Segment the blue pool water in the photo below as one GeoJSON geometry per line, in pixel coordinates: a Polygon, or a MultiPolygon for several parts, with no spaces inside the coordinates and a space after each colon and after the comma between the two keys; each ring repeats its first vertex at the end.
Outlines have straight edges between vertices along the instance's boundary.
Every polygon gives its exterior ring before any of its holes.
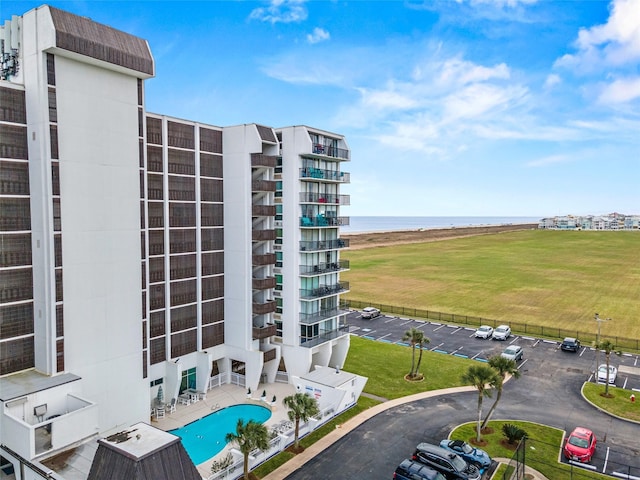
{"type": "Polygon", "coordinates": [[[217,411],[178,429],[173,430],[169,432],[180,437],[184,446],[193,462],[197,465],[204,462],[218,454],[226,445],[225,437],[227,433],[235,433],[238,420],[242,418],[245,423],[251,419],[262,424],[271,417],[271,412],[268,408],[258,405],[241,404],[228,407],[217,411]]]}

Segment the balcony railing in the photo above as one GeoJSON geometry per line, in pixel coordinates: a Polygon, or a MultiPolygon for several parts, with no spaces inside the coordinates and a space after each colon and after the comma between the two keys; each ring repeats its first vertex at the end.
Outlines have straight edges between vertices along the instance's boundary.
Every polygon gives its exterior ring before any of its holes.
{"type": "Polygon", "coordinates": [[[252,310],[253,314],[258,315],[262,315],[272,313],[276,311],[277,306],[275,300],[268,300],[263,303],[253,303],[252,310]]]}
{"type": "Polygon", "coordinates": [[[275,168],[277,165],[277,156],[261,154],[259,153],[251,153],[251,167],[270,167],[275,168]]]}
{"type": "Polygon", "coordinates": [[[276,284],[276,279],[277,278],[273,277],[260,278],[262,279],[254,278],[252,280],[252,288],[256,290],[263,290],[273,288],[275,288],[276,284]]]}
{"type": "Polygon", "coordinates": [[[276,239],[276,231],[273,229],[268,229],[264,230],[252,230],[252,241],[267,241],[276,239]]]}
{"type": "Polygon", "coordinates": [[[311,338],[300,338],[300,343],[302,347],[310,348],[339,337],[344,336],[349,334],[349,330],[348,325],[343,325],[334,330],[330,330],[322,331],[318,336],[311,338]]]}
{"type": "Polygon", "coordinates": [[[275,324],[267,324],[262,327],[252,327],[252,337],[254,340],[259,339],[263,339],[268,338],[274,336],[277,332],[277,328],[275,324]]]}
{"type": "Polygon", "coordinates": [[[336,158],[345,160],[349,160],[349,150],[328,145],[319,144],[319,143],[317,144],[313,144],[312,149],[312,153],[316,154],[336,158]]]}
{"type": "Polygon", "coordinates": [[[310,217],[306,216],[300,217],[300,227],[333,227],[349,225],[350,223],[350,217],[338,217],[330,216],[318,215],[315,217],[310,217]]]}
{"type": "Polygon", "coordinates": [[[337,204],[344,205],[350,205],[350,195],[342,195],[324,194],[309,192],[304,193],[300,193],[300,202],[303,203],[337,204]]]}
{"type": "Polygon", "coordinates": [[[300,241],[300,251],[305,251],[310,252],[324,250],[329,250],[347,248],[349,247],[349,239],[332,239],[334,240],[316,241],[300,241]]]}
{"type": "Polygon", "coordinates": [[[252,216],[276,216],[276,209],[275,205],[252,205],[252,216]]]}
{"type": "Polygon", "coordinates": [[[276,192],[276,182],[269,180],[252,180],[252,192],[276,192]]]}
{"type": "Polygon", "coordinates": [[[350,183],[350,174],[346,172],[337,171],[333,170],[329,170],[321,169],[313,167],[306,167],[300,169],[300,179],[318,180],[322,180],[338,182],[343,183],[350,183]]]}
{"type": "Polygon", "coordinates": [[[275,253],[265,253],[267,254],[256,255],[252,255],[252,265],[257,266],[272,265],[276,263],[276,257],[275,253]]]}
{"type": "Polygon", "coordinates": [[[341,306],[322,310],[314,313],[300,313],[299,316],[301,324],[306,325],[312,325],[328,319],[342,315],[345,315],[349,313],[346,302],[341,302],[341,306]]]}
{"type": "Polygon", "coordinates": [[[300,289],[300,299],[312,299],[347,292],[349,289],[349,282],[341,282],[336,284],[330,285],[326,285],[311,289],[300,289]]]}
{"type": "Polygon", "coordinates": [[[317,265],[300,265],[300,275],[306,276],[310,276],[345,270],[350,268],[349,260],[342,260],[338,262],[325,263],[321,263],[317,265]]]}

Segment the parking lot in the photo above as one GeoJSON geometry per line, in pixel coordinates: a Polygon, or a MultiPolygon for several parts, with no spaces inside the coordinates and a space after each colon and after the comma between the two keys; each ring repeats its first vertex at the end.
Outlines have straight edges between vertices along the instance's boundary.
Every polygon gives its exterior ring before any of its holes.
{"type": "MultiPolygon", "coordinates": [[[[640,446],[637,440],[640,430],[640,426],[611,417],[590,406],[580,395],[580,386],[592,377],[597,365],[605,362],[605,355],[589,346],[582,346],[577,353],[560,351],[560,342],[513,335],[506,341],[485,340],[474,337],[475,328],[435,323],[412,319],[382,315],[372,319],[362,319],[359,311],[348,314],[347,323],[352,334],[377,341],[407,345],[402,340],[404,333],[412,327],[420,329],[431,340],[423,348],[446,355],[454,355],[485,362],[490,356],[499,354],[510,344],[521,345],[524,350],[523,360],[518,363],[522,377],[506,383],[504,397],[493,418],[511,418],[537,422],[556,427],[569,433],[577,426],[584,426],[593,430],[598,440],[597,449],[590,466],[576,466],[615,476],[628,475],[640,477],[640,446]]],[[[420,441],[436,443],[458,424],[475,419],[477,394],[470,392],[414,402],[406,406],[397,407],[366,422],[288,478],[292,479],[313,478],[389,478],[393,468],[405,458],[420,441]],[[385,452],[380,455],[367,455],[367,464],[352,461],[356,458],[361,458],[364,452],[385,452]],[[335,471],[335,464],[342,465],[338,476],[335,471]]],[[[620,370],[613,387],[640,388],[640,360],[636,354],[625,354],[618,356],[611,354],[611,363],[620,370]]],[[[423,363],[422,371],[429,368],[423,363]]]]}

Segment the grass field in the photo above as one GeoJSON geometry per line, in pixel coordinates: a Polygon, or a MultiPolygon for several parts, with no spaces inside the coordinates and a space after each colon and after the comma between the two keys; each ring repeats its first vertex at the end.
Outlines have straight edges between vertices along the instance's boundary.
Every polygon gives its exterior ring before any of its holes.
{"type": "Polygon", "coordinates": [[[341,274],[341,280],[349,281],[351,292],[344,298],[501,320],[595,332],[594,313],[614,320],[600,324],[602,336],[640,337],[640,232],[614,232],[526,230],[424,243],[371,248],[343,252],[342,257],[350,260],[350,270],[341,274]]]}

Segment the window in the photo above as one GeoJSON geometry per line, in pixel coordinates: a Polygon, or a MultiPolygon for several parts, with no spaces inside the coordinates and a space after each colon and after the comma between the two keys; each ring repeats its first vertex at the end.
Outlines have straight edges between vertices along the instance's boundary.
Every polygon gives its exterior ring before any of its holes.
{"type": "Polygon", "coordinates": [[[275,251],[276,261],[275,266],[278,267],[282,267],[283,265],[283,252],[279,251],[277,251],[276,253],[275,251]]]}
{"type": "Polygon", "coordinates": [[[187,389],[196,389],[196,367],[189,369],[182,372],[182,376],[180,389],[180,393],[187,389]]]}

